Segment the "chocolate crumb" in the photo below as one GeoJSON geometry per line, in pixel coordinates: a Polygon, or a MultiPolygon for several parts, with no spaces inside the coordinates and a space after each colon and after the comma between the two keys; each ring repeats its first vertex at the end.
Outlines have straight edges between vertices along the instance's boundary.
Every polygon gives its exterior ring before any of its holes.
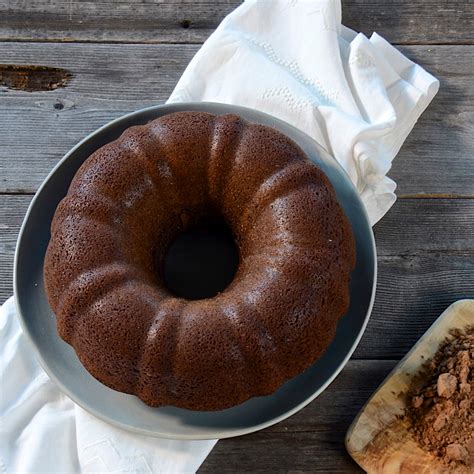
{"type": "Polygon", "coordinates": [[[451,460],[458,461],[463,461],[467,458],[468,454],[467,449],[465,448],[461,445],[457,443],[449,444],[446,448],[446,457],[451,460]]]}
{"type": "Polygon", "coordinates": [[[437,392],[440,397],[449,398],[455,393],[457,386],[457,378],[449,373],[443,373],[438,377],[437,386],[437,392]]]}
{"type": "Polygon", "coordinates": [[[442,413],[443,414],[438,415],[438,416],[435,421],[433,427],[435,431],[439,431],[445,426],[446,422],[446,415],[442,413]]]}

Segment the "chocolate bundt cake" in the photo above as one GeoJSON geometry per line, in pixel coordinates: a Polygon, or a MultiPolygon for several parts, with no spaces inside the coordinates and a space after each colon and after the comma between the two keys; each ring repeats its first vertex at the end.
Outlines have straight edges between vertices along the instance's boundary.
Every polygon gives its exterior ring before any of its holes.
{"type": "Polygon", "coordinates": [[[313,364],[327,348],[335,334],[337,322],[349,307],[349,276],[355,264],[355,246],[351,229],[328,179],[292,140],[270,127],[248,123],[236,115],[217,116],[198,112],[179,112],[127,129],[120,138],[98,149],[82,164],[54,215],[44,269],[45,284],[49,302],[56,316],[59,335],[74,348],[85,368],[99,381],[118,391],[134,394],[153,407],[167,405],[198,410],[220,410],[239,404],[252,397],[271,394],[285,382],[313,364]],[[177,297],[168,289],[156,263],[165,257],[168,247],[180,232],[200,216],[219,215],[229,225],[239,251],[239,265],[234,279],[226,289],[212,298],[193,300],[177,297]]]}

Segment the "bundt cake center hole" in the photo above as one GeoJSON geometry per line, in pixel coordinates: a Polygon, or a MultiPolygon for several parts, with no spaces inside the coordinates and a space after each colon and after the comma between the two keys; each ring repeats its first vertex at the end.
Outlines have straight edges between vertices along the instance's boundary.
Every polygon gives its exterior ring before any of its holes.
{"type": "Polygon", "coordinates": [[[174,239],[165,255],[162,265],[162,277],[167,288],[176,296],[192,300],[210,298],[225,290],[232,281],[238,268],[239,258],[239,253],[230,228],[222,218],[214,217],[206,217],[188,226],[174,239]]]}

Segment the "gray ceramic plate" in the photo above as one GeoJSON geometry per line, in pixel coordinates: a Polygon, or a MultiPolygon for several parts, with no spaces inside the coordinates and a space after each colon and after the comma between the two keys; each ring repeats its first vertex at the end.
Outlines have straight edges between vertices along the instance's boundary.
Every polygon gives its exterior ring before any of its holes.
{"type": "Polygon", "coordinates": [[[376,276],[376,255],[373,234],[364,208],[354,187],[341,167],[308,136],[291,126],[268,115],[246,108],[210,103],[193,103],[156,106],[135,112],[113,121],[90,135],[68,152],[43,183],[30,205],[20,232],[15,259],[14,284],[17,306],[23,329],[35,348],[43,368],[65,393],[80,406],[102,419],[126,429],[153,436],[181,439],[203,439],[232,437],[256,431],[274,424],[292,415],[317,397],[332,381],[342,369],[355,349],[366,327],[374,299],[376,276]],[[71,347],[62,341],[57,334],[54,316],[46,299],[43,281],[43,260],[50,236],[50,225],[56,207],[66,193],[71,180],[79,167],[90,154],[103,145],[115,139],[128,127],[144,123],[166,114],[185,110],[198,110],[217,114],[236,113],[250,121],[271,126],[281,131],[296,141],[313,161],[326,173],[334,186],[341,204],[350,220],[357,243],[357,265],[351,277],[351,304],[348,312],[339,323],[336,337],[322,358],[306,371],[285,384],[271,396],[255,398],[233,408],[217,412],[196,412],[170,407],[150,408],[135,397],[114,391],[94,379],[82,366],[71,347]]]}

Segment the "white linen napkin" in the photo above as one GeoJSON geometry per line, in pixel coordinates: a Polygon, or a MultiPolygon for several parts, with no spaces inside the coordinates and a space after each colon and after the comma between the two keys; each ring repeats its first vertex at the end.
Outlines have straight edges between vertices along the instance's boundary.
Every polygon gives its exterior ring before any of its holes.
{"type": "Polygon", "coordinates": [[[217,440],[190,441],[168,440],[135,434],[105,423],[76,405],[50,380],[37,361],[32,348],[22,332],[16,313],[14,301],[13,296],[0,308],[0,473],[127,473],[153,474],[162,473],[192,473],[197,470],[215,444],[217,440]]]}
{"type": "MultiPolygon", "coordinates": [[[[341,26],[341,7],[339,1],[254,1],[244,3],[225,19],[192,60],[168,101],[214,101],[253,107],[283,119],[306,132],[330,152],[344,167],[362,196],[372,223],[380,219],[395,201],[395,183],[386,176],[392,161],[417,119],[439,89],[438,81],[420,67],[410,61],[375,33],[370,39],[341,26]]],[[[15,312],[14,301],[11,297],[0,310],[0,472],[63,472],[124,472],[149,473],[195,472],[217,441],[182,441],[164,440],[133,434],[106,424],[78,407],[57,389],[37,363],[32,349],[22,333],[15,312]]]]}
{"type": "Polygon", "coordinates": [[[395,202],[395,182],[386,176],[392,161],[418,118],[437,92],[440,84],[434,77],[405,57],[376,33],[369,39],[341,25],[341,5],[339,0],[274,0],[262,1],[250,0],[228,15],[195,56],[183,74],[168,102],[214,101],[251,107],[282,119],[307,133],[335,157],[345,169],[359,192],[368,212],[372,224],[376,223],[395,202]]]}

